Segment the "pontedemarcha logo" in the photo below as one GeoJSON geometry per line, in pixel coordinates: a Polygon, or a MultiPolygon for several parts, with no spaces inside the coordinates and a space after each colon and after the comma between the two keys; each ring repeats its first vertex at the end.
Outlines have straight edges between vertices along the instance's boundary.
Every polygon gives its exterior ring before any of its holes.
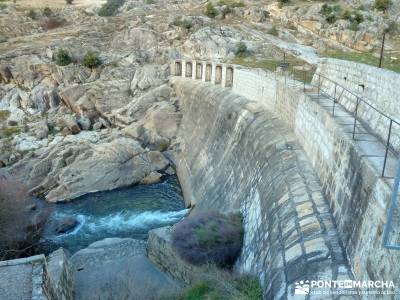
{"type": "Polygon", "coordinates": [[[306,281],[301,280],[303,281],[295,282],[295,294],[300,295],[306,295],[310,293],[310,284],[309,280],[304,280],[306,281]]]}

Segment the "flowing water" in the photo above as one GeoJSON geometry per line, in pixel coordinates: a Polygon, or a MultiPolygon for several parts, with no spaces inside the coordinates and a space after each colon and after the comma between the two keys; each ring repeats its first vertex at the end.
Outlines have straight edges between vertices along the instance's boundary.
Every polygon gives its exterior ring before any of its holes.
{"type": "Polygon", "coordinates": [[[55,235],[50,225],[46,229],[43,238],[51,241],[52,248],[64,247],[73,253],[96,241],[109,237],[127,237],[139,239],[146,239],[149,230],[178,222],[187,212],[184,206],[182,194],[177,178],[173,176],[169,176],[162,182],[150,185],[140,185],[104,192],[89,194],[76,199],[69,203],[57,204],[53,206],[49,224],[66,217],[74,217],[79,221],[79,225],[69,232],[61,235],[55,235]]]}

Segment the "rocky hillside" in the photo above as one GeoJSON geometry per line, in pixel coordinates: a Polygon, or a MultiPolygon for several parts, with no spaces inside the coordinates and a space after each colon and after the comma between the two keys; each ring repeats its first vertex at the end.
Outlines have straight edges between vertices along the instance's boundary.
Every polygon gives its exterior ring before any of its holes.
{"type": "MultiPolygon", "coordinates": [[[[380,32],[399,18],[399,8],[395,3],[387,13],[369,9],[368,3],[363,10],[357,1],[341,1],[327,6],[317,2],[293,1],[284,4],[273,1],[232,1],[224,0],[208,3],[203,1],[143,0],[74,1],[70,6],[61,1],[2,1],[0,8],[0,166],[28,185],[32,192],[43,196],[49,201],[68,200],[89,192],[111,189],[135,183],[150,183],[158,180],[162,174],[174,172],[170,167],[174,151],[180,149],[175,139],[181,116],[175,97],[169,85],[169,63],[170,58],[189,57],[230,61],[269,68],[283,57],[283,51],[299,65],[316,63],[319,55],[330,49],[352,51],[351,49],[373,52],[379,50],[380,32]]],[[[395,60],[398,55],[398,37],[392,33],[388,35],[387,48],[395,60]]]]}

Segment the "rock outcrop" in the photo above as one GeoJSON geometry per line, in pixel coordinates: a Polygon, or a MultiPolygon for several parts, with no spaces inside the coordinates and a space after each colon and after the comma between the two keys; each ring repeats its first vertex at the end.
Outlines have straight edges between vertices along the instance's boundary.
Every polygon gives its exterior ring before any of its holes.
{"type": "Polygon", "coordinates": [[[101,132],[83,132],[79,134],[64,137],[58,136],[47,146],[38,150],[30,156],[26,157],[12,166],[9,171],[14,177],[27,185],[33,193],[43,195],[47,201],[53,202],[69,200],[91,192],[109,190],[138,183],[153,172],[161,171],[167,167],[169,163],[160,152],[146,150],[135,140],[117,132],[109,131],[101,132]]]}

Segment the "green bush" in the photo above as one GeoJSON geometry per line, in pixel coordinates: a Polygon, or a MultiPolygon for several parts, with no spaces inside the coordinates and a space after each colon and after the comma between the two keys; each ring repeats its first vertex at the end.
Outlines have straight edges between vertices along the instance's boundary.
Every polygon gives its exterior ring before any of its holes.
{"type": "Polygon", "coordinates": [[[278,6],[281,8],[286,4],[290,3],[290,0],[279,0],[278,2],[278,6]]]}
{"type": "Polygon", "coordinates": [[[31,18],[31,19],[35,20],[37,19],[37,15],[35,11],[32,9],[27,13],[27,17],[31,18]]]}
{"type": "Polygon", "coordinates": [[[223,267],[227,267],[232,266],[239,254],[242,246],[243,233],[241,216],[237,215],[224,215],[217,212],[197,212],[177,224],[174,229],[172,236],[172,245],[183,259],[190,263],[197,265],[202,265],[210,263],[223,267]]]}
{"type": "Polygon", "coordinates": [[[9,117],[10,113],[8,110],[0,110],[0,121],[4,121],[5,120],[9,117]]]}
{"type": "Polygon", "coordinates": [[[248,50],[246,44],[243,42],[239,42],[237,45],[237,46],[235,54],[238,56],[243,56],[247,54],[248,50]]]}
{"type": "Polygon", "coordinates": [[[55,55],[55,60],[56,64],[60,66],[64,66],[68,65],[72,62],[72,58],[71,57],[67,51],[61,48],[62,49],[59,49],[55,55]]]}
{"type": "Polygon", "coordinates": [[[188,29],[192,28],[193,24],[191,20],[179,17],[174,20],[173,25],[187,29],[188,29]]]}
{"type": "Polygon", "coordinates": [[[52,11],[49,7],[45,7],[43,11],[43,15],[47,17],[50,17],[52,15],[52,11]]]}
{"type": "Polygon", "coordinates": [[[97,67],[101,65],[101,61],[99,57],[96,53],[92,52],[88,52],[84,57],[83,62],[84,66],[89,67],[87,68],[92,68],[92,69],[97,67]]]}
{"type": "Polygon", "coordinates": [[[105,16],[103,17],[111,16],[115,15],[119,8],[124,4],[124,0],[107,0],[107,1],[100,9],[98,13],[99,16],[105,16]]]}
{"type": "Polygon", "coordinates": [[[357,31],[359,28],[359,24],[363,22],[364,20],[364,19],[363,15],[359,12],[355,10],[353,11],[345,10],[342,14],[341,18],[346,20],[350,21],[350,24],[349,28],[350,30],[357,31]]]}
{"type": "Polygon", "coordinates": [[[66,0],[66,2],[69,6],[70,5],[73,3],[73,0],[66,0]]]}
{"type": "Polygon", "coordinates": [[[206,6],[205,14],[209,17],[213,18],[217,16],[218,15],[218,11],[215,8],[212,2],[210,1],[209,0],[206,6]]]}
{"type": "Polygon", "coordinates": [[[267,32],[272,35],[277,36],[279,35],[279,31],[277,30],[276,26],[274,26],[267,32]]]}
{"type": "Polygon", "coordinates": [[[335,14],[331,14],[327,16],[326,16],[325,20],[330,24],[332,24],[336,22],[337,20],[337,16],[335,14]]]}
{"type": "Polygon", "coordinates": [[[389,8],[392,3],[392,1],[390,0],[375,0],[374,4],[374,8],[381,11],[385,11],[389,8]]]}
{"type": "Polygon", "coordinates": [[[198,282],[185,290],[178,298],[180,300],[204,300],[202,299],[219,300],[237,299],[244,300],[258,300],[262,299],[262,290],[258,279],[250,276],[244,276],[236,277],[233,275],[221,274],[223,277],[216,280],[207,280],[198,282]]]}
{"type": "Polygon", "coordinates": [[[336,22],[338,18],[338,14],[342,9],[340,5],[329,5],[325,3],[321,6],[320,14],[324,16],[326,21],[331,24],[332,24],[336,22]]]}

